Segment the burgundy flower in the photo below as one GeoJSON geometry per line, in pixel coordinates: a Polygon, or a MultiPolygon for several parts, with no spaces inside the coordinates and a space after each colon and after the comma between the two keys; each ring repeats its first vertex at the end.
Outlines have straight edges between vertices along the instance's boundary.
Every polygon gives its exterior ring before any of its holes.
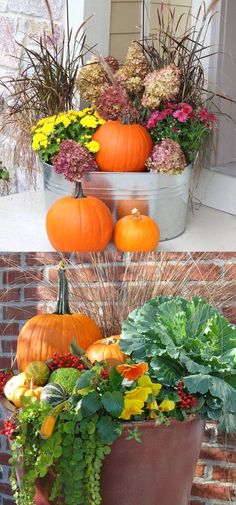
{"type": "Polygon", "coordinates": [[[53,167],[56,173],[63,174],[66,179],[72,182],[75,181],[80,181],[86,172],[96,171],[98,168],[96,163],[94,159],[87,149],[80,144],[75,141],[71,140],[64,140],[60,145],[60,150],[57,156],[54,157],[53,163],[53,167]]]}

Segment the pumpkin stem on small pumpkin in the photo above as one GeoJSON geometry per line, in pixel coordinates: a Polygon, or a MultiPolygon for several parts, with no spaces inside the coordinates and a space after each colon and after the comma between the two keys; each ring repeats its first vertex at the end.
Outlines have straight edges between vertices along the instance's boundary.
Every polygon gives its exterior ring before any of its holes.
{"type": "Polygon", "coordinates": [[[74,198],[85,198],[85,196],[83,192],[82,185],[81,181],[76,181],[75,186],[75,191],[74,198]]]}
{"type": "Polygon", "coordinates": [[[31,378],[30,383],[30,391],[33,391],[34,387],[34,385],[35,379],[33,378],[31,378]]]}
{"type": "Polygon", "coordinates": [[[140,220],[141,218],[141,214],[137,208],[133,208],[131,212],[132,215],[135,220],[140,220]]]}
{"type": "Polygon", "coordinates": [[[58,296],[56,309],[55,314],[61,315],[66,314],[71,314],[70,308],[69,305],[69,294],[68,283],[65,272],[65,261],[61,261],[59,264],[58,271],[58,296]]]}

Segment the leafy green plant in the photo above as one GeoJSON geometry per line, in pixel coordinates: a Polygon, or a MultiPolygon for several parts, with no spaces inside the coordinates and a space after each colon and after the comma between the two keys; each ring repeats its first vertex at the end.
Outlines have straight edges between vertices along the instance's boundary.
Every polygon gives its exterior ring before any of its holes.
{"type": "Polygon", "coordinates": [[[226,431],[231,432],[236,431],[236,328],[212,306],[202,299],[195,297],[189,301],[182,298],[171,297],[158,297],[146,303],[141,307],[132,312],[123,325],[121,338],[119,344],[122,350],[135,360],[149,362],[151,369],[151,375],[169,388],[174,386],[178,380],[183,380],[188,393],[198,396],[198,411],[203,418],[218,420],[221,428],[226,431]]]}

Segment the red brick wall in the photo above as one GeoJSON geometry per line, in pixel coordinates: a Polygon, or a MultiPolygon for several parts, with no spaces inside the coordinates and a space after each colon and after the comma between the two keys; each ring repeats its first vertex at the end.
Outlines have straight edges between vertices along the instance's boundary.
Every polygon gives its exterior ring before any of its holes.
{"type": "MultiPolygon", "coordinates": [[[[150,287],[150,291],[146,290],[144,296],[156,289],[156,293],[177,294],[188,296],[198,294],[212,301],[229,317],[232,322],[236,324],[236,253],[159,253],[149,256],[135,255],[130,258],[119,254],[99,255],[99,268],[95,267],[93,257],[89,255],[70,255],[70,270],[68,276],[72,282],[71,295],[72,308],[96,313],[99,319],[98,301],[100,301],[102,309],[106,311],[108,306],[112,306],[115,315],[121,299],[120,289],[122,281],[138,282],[150,287]],[[82,302],[77,303],[78,297],[82,302]]],[[[9,255],[0,258],[0,369],[10,366],[14,360],[18,333],[24,322],[38,312],[53,311],[56,292],[57,264],[61,257],[55,253],[47,254],[22,253],[9,255]]],[[[218,433],[216,424],[208,424],[193,487],[191,505],[223,505],[236,504],[235,492],[236,470],[236,441],[234,436],[225,437],[218,433]]],[[[7,464],[8,456],[8,449],[5,438],[1,436],[0,455],[0,505],[7,505],[11,503],[8,479],[9,468],[7,464]]],[[[133,308],[132,304],[137,304],[135,297],[136,290],[135,285],[128,297],[128,305],[133,308]]],[[[100,316],[100,323],[104,317],[103,312],[100,316]]],[[[118,320],[114,324],[120,326],[118,320]]],[[[113,331],[109,327],[104,330],[113,331]]]]}

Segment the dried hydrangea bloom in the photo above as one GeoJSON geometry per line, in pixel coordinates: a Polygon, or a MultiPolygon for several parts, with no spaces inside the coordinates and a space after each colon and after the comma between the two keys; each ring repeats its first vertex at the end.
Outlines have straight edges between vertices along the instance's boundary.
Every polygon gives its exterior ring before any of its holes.
{"type": "Polygon", "coordinates": [[[98,169],[97,165],[94,159],[87,149],[80,144],[75,141],[71,140],[64,140],[60,145],[60,150],[58,154],[54,158],[53,163],[53,167],[56,173],[63,174],[66,179],[72,182],[75,181],[81,181],[84,173],[94,171],[98,169]]]}
{"type": "Polygon", "coordinates": [[[119,69],[116,75],[120,83],[124,85],[128,92],[137,94],[142,92],[144,88],[144,79],[148,73],[148,66],[141,46],[137,42],[133,42],[129,48],[127,54],[125,62],[122,68],[119,69]]]}
{"type": "Polygon", "coordinates": [[[99,97],[96,101],[96,110],[101,117],[106,121],[111,120],[119,120],[122,122],[127,115],[130,120],[135,120],[137,116],[137,111],[130,100],[126,91],[121,85],[115,85],[113,86],[106,86],[99,97]]]}
{"type": "MultiPolygon", "coordinates": [[[[81,68],[77,81],[77,87],[79,91],[82,98],[87,101],[91,104],[94,104],[96,100],[99,96],[103,89],[105,84],[109,83],[109,77],[104,67],[97,57],[93,57],[85,66],[81,68]]],[[[112,57],[106,57],[105,60],[109,67],[112,73],[116,72],[119,67],[119,65],[116,59],[112,57]]]]}
{"type": "Polygon", "coordinates": [[[164,139],[160,144],[156,144],[153,149],[152,153],[148,159],[147,164],[148,169],[152,172],[156,172],[177,174],[182,172],[187,165],[185,157],[183,152],[179,144],[172,140],[168,139],[164,139]]]}
{"type": "Polygon", "coordinates": [[[155,70],[147,75],[144,82],[145,88],[144,94],[142,100],[142,105],[152,110],[156,109],[162,101],[166,101],[173,100],[178,94],[180,89],[181,77],[181,72],[179,68],[174,65],[169,65],[159,70],[155,70]]]}

